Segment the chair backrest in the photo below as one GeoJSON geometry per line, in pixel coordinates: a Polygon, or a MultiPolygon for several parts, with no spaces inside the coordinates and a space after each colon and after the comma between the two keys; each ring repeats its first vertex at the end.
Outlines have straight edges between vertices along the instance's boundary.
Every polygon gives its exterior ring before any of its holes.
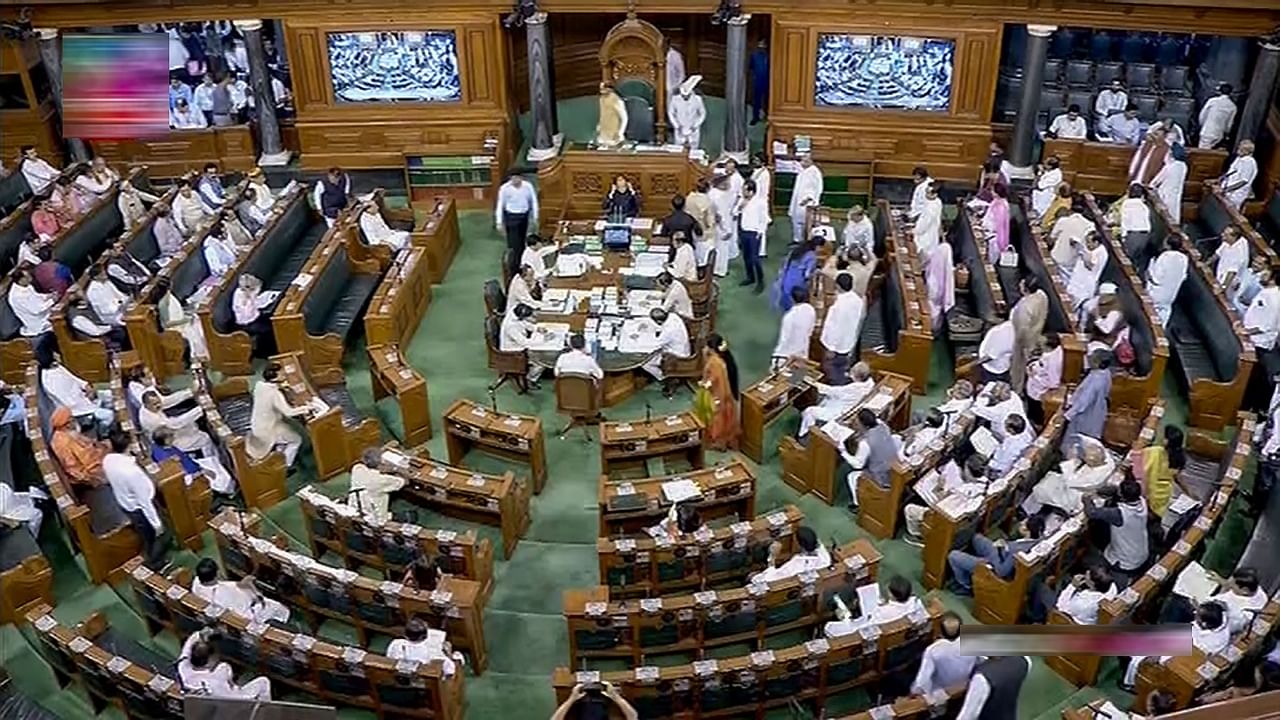
{"type": "Polygon", "coordinates": [[[1092,106],[1093,98],[1092,93],[1088,91],[1074,90],[1069,90],[1065,101],[1067,106],[1076,105],[1081,109],[1081,113],[1087,116],[1092,106]]]}
{"type": "Polygon", "coordinates": [[[501,316],[505,311],[506,301],[505,290],[498,280],[490,279],[485,282],[483,290],[487,316],[501,316]]]}
{"type": "Polygon", "coordinates": [[[209,278],[210,273],[205,256],[202,248],[198,248],[186,256],[172,271],[170,277],[170,284],[174,296],[184,302],[191,297],[204,281],[209,278]]]}
{"type": "Polygon", "coordinates": [[[1088,86],[1092,85],[1093,66],[1092,62],[1085,60],[1069,60],[1066,65],[1065,76],[1067,84],[1078,87],[1088,86]]]}
{"type": "Polygon", "coordinates": [[[1126,78],[1128,87],[1132,90],[1137,89],[1143,90],[1152,88],[1155,77],[1155,66],[1147,63],[1138,63],[1129,63],[1126,67],[1126,78]]]}
{"type": "Polygon", "coordinates": [[[0,339],[7,340],[14,338],[18,335],[21,329],[21,322],[13,311],[7,297],[12,287],[12,281],[11,277],[4,280],[0,287],[0,339]]]}
{"type": "Polygon", "coordinates": [[[1160,83],[1162,90],[1166,93],[1184,94],[1190,91],[1190,68],[1183,65],[1161,65],[1160,70],[1160,83]]]}
{"type": "Polygon", "coordinates": [[[634,78],[622,80],[616,84],[615,90],[619,96],[627,100],[633,98],[641,99],[651,106],[655,105],[656,99],[656,93],[654,87],[649,83],[643,80],[634,78]]]}
{"type": "Polygon", "coordinates": [[[593,417],[599,413],[601,402],[601,391],[600,386],[593,377],[583,374],[567,372],[555,376],[555,391],[557,412],[575,417],[593,417]]]}
{"type": "Polygon", "coordinates": [[[1064,67],[1064,63],[1062,59],[1054,58],[1048,58],[1045,62],[1043,74],[1045,84],[1058,85],[1060,82],[1064,67]]]}
{"type": "Polygon", "coordinates": [[[1160,97],[1153,95],[1130,95],[1131,102],[1137,106],[1139,118],[1147,122],[1155,122],[1159,111],[1160,97]]]}
{"type": "Polygon", "coordinates": [[[144,264],[149,264],[160,255],[154,232],[155,215],[148,214],[147,219],[136,230],[125,247],[126,251],[135,259],[144,264]]]}
{"type": "Polygon", "coordinates": [[[655,137],[655,122],[653,106],[645,99],[641,97],[632,96],[624,98],[628,119],[625,135],[626,139],[641,142],[652,142],[655,137]]]}
{"type": "Polygon", "coordinates": [[[13,210],[7,215],[0,215],[0,272],[7,272],[15,266],[17,251],[24,237],[32,231],[31,216],[33,207],[28,204],[19,207],[13,210]]]}
{"type": "Polygon", "coordinates": [[[1054,86],[1050,86],[1046,85],[1041,87],[1040,102],[1040,106],[1041,111],[1052,111],[1062,106],[1064,98],[1064,94],[1061,88],[1054,86]]]}
{"type": "Polygon", "coordinates": [[[1095,80],[1098,86],[1109,86],[1114,80],[1124,80],[1124,64],[1119,62],[1109,61],[1099,63],[1095,69],[1095,80]]]}
{"type": "Polygon", "coordinates": [[[1230,382],[1238,373],[1241,350],[1239,339],[1232,327],[1233,317],[1229,317],[1226,310],[1219,304],[1205,279],[1196,268],[1190,268],[1179,291],[1177,303],[1183,306],[1191,322],[1195,327],[1205,348],[1208,352],[1215,375],[1214,380],[1221,382],[1230,382]]]}
{"type": "Polygon", "coordinates": [[[118,237],[123,229],[123,220],[116,203],[105,201],[90,210],[88,214],[79,220],[75,226],[64,234],[53,249],[54,258],[66,265],[77,276],[84,272],[94,257],[111,244],[112,238],[118,237]]]}

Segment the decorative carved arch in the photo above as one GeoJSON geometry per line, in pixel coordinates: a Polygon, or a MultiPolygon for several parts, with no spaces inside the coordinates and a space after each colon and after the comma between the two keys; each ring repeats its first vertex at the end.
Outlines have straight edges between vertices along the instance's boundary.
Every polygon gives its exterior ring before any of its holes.
{"type": "Polygon", "coordinates": [[[638,80],[648,83],[654,88],[655,122],[656,139],[661,142],[665,138],[666,122],[666,70],[665,66],[666,44],[664,36],[656,26],[629,13],[627,18],[610,29],[601,46],[599,55],[602,71],[602,81],[615,86],[624,80],[638,80]]]}

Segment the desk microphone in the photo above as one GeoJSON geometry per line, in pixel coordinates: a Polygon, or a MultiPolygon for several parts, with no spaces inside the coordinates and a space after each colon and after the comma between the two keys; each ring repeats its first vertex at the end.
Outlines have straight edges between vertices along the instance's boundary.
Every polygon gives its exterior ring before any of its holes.
{"type": "Polygon", "coordinates": [[[491,402],[491,407],[492,411],[496,414],[498,413],[498,407],[496,397],[496,389],[490,388],[488,392],[491,402]]]}
{"type": "Polygon", "coordinates": [[[650,403],[646,398],[645,404],[646,416],[646,421],[645,419],[646,424],[651,423],[651,407],[650,403]]]}

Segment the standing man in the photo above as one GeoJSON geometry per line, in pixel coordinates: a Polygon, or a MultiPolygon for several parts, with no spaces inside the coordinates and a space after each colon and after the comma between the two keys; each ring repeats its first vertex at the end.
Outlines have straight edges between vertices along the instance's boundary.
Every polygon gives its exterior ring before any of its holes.
{"type": "Polygon", "coordinates": [[[804,231],[808,208],[819,206],[823,188],[823,177],[821,171],[813,162],[811,155],[805,154],[800,159],[801,169],[796,178],[790,202],[789,213],[793,228],[792,243],[802,242],[806,239],[804,231]]]}
{"type": "Polygon", "coordinates": [[[1215,147],[1223,141],[1230,133],[1238,108],[1231,98],[1233,87],[1229,84],[1223,83],[1218,88],[1218,94],[1205,102],[1199,114],[1200,133],[1198,143],[1199,149],[1210,149],[1215,147]]]}
{"type": "Polygon", "coordinates": [[[744,183],[742,198],[739,202],[739,211],[738,235],[745,267],[745,277],[740,285],[755,285],[754,291],[757,295],[763,291],[764,283],[760,249],[763,245],[771,219],[765,199],[757,193],[756,183],[749,180],[744,183]]]}
{"type": "Polygon", "coordinates": [[[1027,275],[1020,280],[1021,297],[1010,312],[1010,318],[1013,325],[1015,340],[1010,370],[1010,381],[1013,390],[1018,393],[1022,392],[1025,381],[1027,365],[1042,335],[1047,318],[1048,306],[1048,298],[1035,276],[1027,275]]]}
{"type": "Polygon", "coordinates": [[[1018,717],[1017,702],[1021,688],[1032,666],[1031,660],[1024,656],[1001,656],[989,658],[981,663],[969,683],[957,720],[1014,720],[1018,717]]]}
{"type": "Polygon", "coordinates": [[[519,274],[521,262],[530,225],[536,228],[537,224],[539,207],[536,193],[531,185],[525,182],[521,175],[513,173],[500,188],[495,209],[495,228],[505,231],[509,254],[509,270],[513,276],[519,274]]]}
{"type": "MultiPolygon", "coordinates": [[[[771,176],[764,153],[760,152],[752,156],[750,180],[755,183],[756,195],[760,197],[771,214],[772,208],[771,183],[771,176]]],[[[762,235],[758,256],[767,257],[767,240],[762,235]]]]}
{"type": "Polygon", "coordinates": [[[1236,157],[1221,180],[1221,188],[1226,198],[1236,209],[1241,210],[1251,194],[1253,183],[1257,175],[1258,169],[1256,160],[1253,156],[1254,144],[1251,140],[1244,140],[1239,143],[1236,157]]]}
{"type": "Polygon", "coordinates": [[[691,150],[697,150],[700,145],[701,128],[706,118],[705,104],[701,96],[694,93],[694,89],[702,79],[701,75],[696,74],[689,77],[679,86],[678,93],[668,101],[668,115],[675,144],[686,146],[691,150]]]}
{"type": "Polygon", "coordinates": [[[684,59],[679,49],[673,44],[669,43],[666,55],[666,94],[669,105],[678,88],[685,82],[686,72],[684,59]]]}
{"type": "Polygon", "coordinates": [[[847,273],[841,273],[836,279],[837,295],[825,318],[819,341],[824,349],[823,365],[826,383],[834,385],[849,383],[848,372],[852,355],[857,344],[863,319],[865,302],[853,289],[852,277],[847,273]]]}
{"type": "Polygon", "coordinates": [[[351,193],[351,184],[349,176],[338,167],[334,166],[329,168],[326,175],[316,182],[313,192],[313,203],[319,209],[327,224],[331,227],[346,206],[348,197],[351,193]]]}
{"type": "Polygon", "coordinates": [[[1124,112],[1129,105],[1129,99],[1122,82],[1118,79],[1112,81],[1110,87],[1099,92],[1094,105],[1094,109],[1096,117],[1095,128],[1102,131],[1107,125],[1108,119],[1115,115],[1124,112]]]}
{"type": "Polygon", "coordinates": [[[758,124],[767,101],[769,86],[769,72],[770,62],[767,41],[763,38],[758,41],[756,48],[749,57],[748,69],[751,85],[751,98],[750,102],[752,111],[751,125],[758,124]]]}
{"type": "Polygon", "coordinates": [[[117,430],[109,437],[112,451],[102,459],[102,470],[116,502],[142,540],[146,567],[157,569],[163,560],[167,539],[164,533],[164,526],[155,503],[155,485],[151,478],[140,466],[130,451],[131,437],[122,430],[117,430]]]}

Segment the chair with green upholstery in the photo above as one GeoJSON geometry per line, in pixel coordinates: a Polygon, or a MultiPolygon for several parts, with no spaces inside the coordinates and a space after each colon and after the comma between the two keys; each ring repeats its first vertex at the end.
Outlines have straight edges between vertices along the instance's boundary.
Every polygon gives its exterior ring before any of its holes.
{"type": "Polygon", "coordinates": [[[643,99],[650,107],[656,105],[656,91],[652,84],[643,80],[634,78],[621,80],[615,87],[617,94],[625,99],[634,97],[643,99]]]}
{"type": "Polygon", "coordinates": [[[653,105],[642,97],[631,96],[624,98],[628,119],[625,138],[632,141],[648,143],[655,141],[655,121],[653,105]]]}

